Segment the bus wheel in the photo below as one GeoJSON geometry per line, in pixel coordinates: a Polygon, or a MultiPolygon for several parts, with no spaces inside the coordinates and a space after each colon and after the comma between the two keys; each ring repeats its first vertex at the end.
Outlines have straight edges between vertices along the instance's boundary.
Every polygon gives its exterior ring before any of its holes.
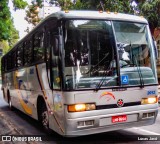
{"type": "Polygon", "coordinates": [[[49,132],[49,117],[46,105],[44,104],[43,104],[40,111],[40,122],[43,127],[43,129],[47,132],[49,132]]]}
{"type": "Polygon", "coordinates": [[[9,100],[8,101],[10,110],[13,110],[12,101],[11,102],[11,97],[9,95],[9,100]]]}

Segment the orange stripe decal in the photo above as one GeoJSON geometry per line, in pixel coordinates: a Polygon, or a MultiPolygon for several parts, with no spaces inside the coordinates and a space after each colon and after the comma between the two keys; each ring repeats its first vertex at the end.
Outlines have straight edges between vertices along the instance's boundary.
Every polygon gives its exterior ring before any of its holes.
{"type": "Polygon", "coordinates": [[[21,105],[26,113],[30,115],[32,114],[32,110],[24,101],[21,94],[20,95],[20,90],[19,90],[17,77],[18,71],[15,71],[14,76],[14,85],[17,92],[18,97],[21,105]]]}
{"type": "MultiPolygon", "coordinates": [[[[108,92],[104,92],[100,95],[100,99],[101,98],[105,96],[108,96],[113,98],[114,100],[115,98],[115,97],[112,93],[108,92]]],[[[109,101],[111,99],[106,100],[109,101]]]]}

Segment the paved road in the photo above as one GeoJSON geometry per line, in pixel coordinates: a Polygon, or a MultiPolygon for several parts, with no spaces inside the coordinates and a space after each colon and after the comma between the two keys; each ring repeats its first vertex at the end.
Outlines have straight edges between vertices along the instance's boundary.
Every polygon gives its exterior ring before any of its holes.
{"type": "MultiPolygon", "coordinates": [[[[40,127],[40,126],[37,122],[37,121],[29,117],[21,112],[17,110],[12,111],[8,108],[8,104],[2,99],[2,94],[0,90],[0,134],[0,135],[4,134],[9,135],[7,134],[14,135],[44,135],[46,139],[48,139],[51,141],[45,141],[45,143],[46,144],[61,144],[66,143],[64,144],[82,143],[82,142],[87,144],[90,143],[96,144],[97,143],[101,144],[112,143],[136,143],[134,144],[141,143],[152,143],[149,141],[137,141],[138,139],[138,135],[143,135],[146,137],[150,136],[155,137],[157,137],[157,135],[160,135],[160,113],[159,113],[155,124],[154,125],[136,128],[132,128],[124,130],[121,130],[113,132],[109,132],[101,134],[97,134],[93,135],[80,137],[76,138],[63,138],[53,132],[51,136],[46,135],[40,127]],[[4,127],[3,130],[1,128],[4,127]]],[[[154,143],[160,143],[160,141],[154,141],[154,143]]],[[[44,142],[35,142],[39,144],[44,143],[44,142]]]]}

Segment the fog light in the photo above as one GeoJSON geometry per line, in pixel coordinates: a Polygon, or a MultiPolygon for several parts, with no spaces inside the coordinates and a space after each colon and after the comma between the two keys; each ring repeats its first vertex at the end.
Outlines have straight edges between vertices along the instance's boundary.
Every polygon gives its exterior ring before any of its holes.
{"type": "Polygon", "coordinates": [[[155,116],[155,112],[150,112],[152,113],[143,113],[143,114],[142,118],[147,118],[154,117],[155,116]]]}
{"type": "Polygon", "coordinates": [[[94,121],[92,120],[88,120],[90,121],[85,121],[85,125],[88,126],[93,126],[94,125],[94,121]]]}
{"type": "Polygon", "coordinates": [[[148,113],[148,117],[152,117],[156,115],[155,114],[153,111],[152,113],[148,113]]]}
{"type": "Polygon", "coordinates": [[[143,118],[147,118],[147,113],[143,113],[142,119],[143,118]]]}
{"type": "Polygon", "coordinates": [[[85,123],[83,122],[85,121],[79,121],[78,123],[78,127],[83,127],[85,123]]]}

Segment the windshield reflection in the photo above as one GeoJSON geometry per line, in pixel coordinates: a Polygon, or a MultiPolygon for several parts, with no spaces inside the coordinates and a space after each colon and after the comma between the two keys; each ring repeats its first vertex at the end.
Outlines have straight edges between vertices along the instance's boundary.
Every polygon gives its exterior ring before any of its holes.
{"type": "Polygon", "coordinates": [[[142,86],[146,84],[151,84],[156,83],[154,72],[153,59],[151,56],[151,46],[149,43],[149,39],[146,27],[146,25],[142,24],[123,22],[118,22],[114,21],[113,24],[115,32],[115,36],[113,35],[112,26],[110,21],[90,20],[67,20],[65,26],[65,70],[64,68],[65,85],[66,89],[99,89],[102,87],[129,86],[127,85],[133,86],[137,85],[142,86]],[[117,78],[118,77],[117,70],[119,69],[116,64],[118,59],[119,64],[120,68],[120,76],[126,75],[129,79],[125,86],[122,82],[118,86],[117,78]],[[119,53],[117,58],[116,50],[119,53]]]}
{"type": "MultiPolygon", "coordinates": [[[[104,75],[105,75],[109,76],[106,78],[111,79],[113,75],[117,75],[115,71],[110,67],[112,65],[110,64],[115,58],[115,54],[114,39],[111,26],[111,23],[108,21],[87,20],[71,20],[66,22],[66,32],[65,30],[66,35],[65,40],[66,38],[65,47],[65,69],[66,85],[69,89],[88,88],[95,88],[96,86],[101,80],[104,75]]],[[[116,80],[113,80],[110,84],[110,86],[116,86],[117,84],[116,80]]]]}

